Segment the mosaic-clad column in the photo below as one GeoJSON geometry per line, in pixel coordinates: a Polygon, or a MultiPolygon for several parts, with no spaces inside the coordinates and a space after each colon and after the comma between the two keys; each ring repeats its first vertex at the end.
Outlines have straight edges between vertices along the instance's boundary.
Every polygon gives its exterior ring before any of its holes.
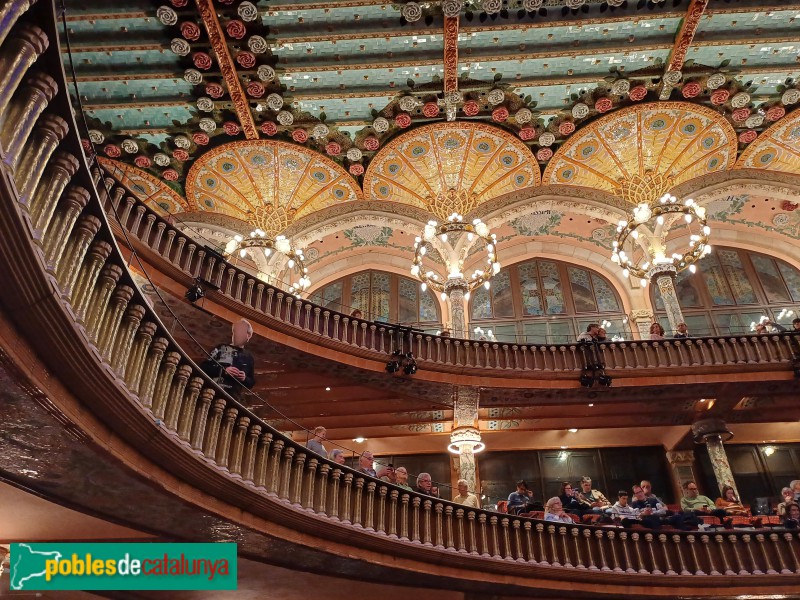
{"type": "Polygon", "coordinates": [[[648,271],[648,276],[653,285],[657,286],[661,296],[671,329],[673,332],[677,330],[677,325],[685,321],[682,314],[674,284],[675,283],[676,269],[672,264],[667,265],[657,265],[648,271]]]}
{"type": "Polygon", "coordinates": [[[444,290],[450,300],[451,314],[451,334],[453,338],[466,339],[469,337],[466,324],[465,303],[465,295],[469,289],[466,281],[462,278],[449,278],[445,284],[444,290]]]}
{"type": "Polygon", "coordinates": [[[465,479],[471,492],[478,493],[478,486],[475,454],[485,448],[485,444],[481,440],[481,436],[478,425],[479,388],[460,386],[455,388],[453,392],[454,424],[450,439],[449,451],[459,455],[459,479],[465,479]]]}
{"type": "Polygon", "coordinates": [[[692,425],[692,430],[696,443],[705,443],[720,492],[724,486],[732,486],[737,497],[739,496],[731,469],[724,447],[723,442],[731,439],[733,435],[728,429],[725,421],[715,418],[698,421],[692,425]]]}

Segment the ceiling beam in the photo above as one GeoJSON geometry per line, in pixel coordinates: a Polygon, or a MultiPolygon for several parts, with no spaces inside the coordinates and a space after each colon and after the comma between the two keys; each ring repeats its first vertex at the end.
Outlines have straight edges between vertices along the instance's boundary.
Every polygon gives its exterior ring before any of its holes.
{"type": "Polygon", "coordinates": [[[691,45],[699,25],[700,20],[708,4],[708,0],[691,0],[685,16],[678,33],[668,62],[667,71],[680,71],[683,66],[689,46],[691,45]]]}

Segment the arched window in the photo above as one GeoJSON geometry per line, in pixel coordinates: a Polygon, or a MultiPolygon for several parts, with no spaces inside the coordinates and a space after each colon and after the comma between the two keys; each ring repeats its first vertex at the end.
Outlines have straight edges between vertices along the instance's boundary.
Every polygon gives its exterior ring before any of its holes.
{"type": "Polygon", "coordinates": [[[406,277],[386,272],[369,270],[346,276],[321,288],[311,295],[310,300],[330,309],[349,314],[355,310],[360,310],[365,318],[371,320],[409,325],[432,331],[442,328],[437,299],[430,290],[422,292],[419,282],[406,277]]]}
{"type": "Polygon", "coordinates": [[[490,290],[481,287],[472,294],[470,308],[472,337],[489,336],[489,329],[499,341],[526,343],[564,343],[574,341],[579,333],[594,321],[605,325],[609,339],[617,335],[630,340],[630,331],[621,301],[609,281],[598,273],[578,266],[551,260],[535,259],[507,267],[492,279],[490,290]]]}
{"type": "MultiPolygon", "coordinates": [[[[692,335],[735,335],[749,332],[753,323],[758,322],[763,315],[783,325],[789,325],[800,309],[800,271],[785,262],[766,255],[739,249],[716,247],[714,251],[699,262],[697,272],[693,274],[687,270],[679,274],[676,279],[676,290],[683,314],[692,335]]],[[[662,325],[667,323],[663,302],[657,287],[653,286],[651,296],[662,325]]]]}

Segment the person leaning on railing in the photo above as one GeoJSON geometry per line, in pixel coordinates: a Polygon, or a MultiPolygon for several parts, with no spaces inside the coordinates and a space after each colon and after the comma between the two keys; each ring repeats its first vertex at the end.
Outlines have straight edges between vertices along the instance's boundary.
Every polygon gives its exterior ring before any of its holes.
{"type": "Polygon", "coordinates": [[[458,494],[453,497],[453,502],[459,504],[469,507],[476,508],[480,508],[479,501],[477,495],[470,493],[468,489],[468,483],[464,478],[457,481],[458,494]]]}
{"type": "Polygon", "coordinates": [[[254,359],[252,354],[244,348],[253,335],[253,327],[247,320],[242,319],[232,325],[232,339],[231,343],[220,344],[212,349],[207,360],[203,360],[199,367],[216,382],[222,389],[235,398],[239,397],[243,388],[251,389],[255,383],[254,372],[254,359]]]}
{"type": "Polygon", "coordinates": [[[326,439],[326,428],[322,426],[316,426],[313,432],[315,436],[306,443],[306,448],[314,452],[323,456],[327,456],[327,452],[322,442],[326,439]]]}
{"type": "Polygon", "coordinates": [[[572,524],[575,522],[570,515],[563,510],[561,499],[557,496],[549,499],[545,506],[545,511],[544,520],[546,521],[568,523],[572,524]]]}

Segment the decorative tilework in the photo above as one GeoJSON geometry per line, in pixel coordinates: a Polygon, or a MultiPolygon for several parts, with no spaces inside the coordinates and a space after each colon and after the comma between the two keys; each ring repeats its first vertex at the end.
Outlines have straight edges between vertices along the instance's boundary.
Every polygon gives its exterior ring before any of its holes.
{"type": "Polygon", "coordinates": [[[195,207],[157,178],[136,167],[114,160],[98,157],[98,162],[114,178],[129,189],[136,197],[161,215],[165,215],[195,209],[195,207]]]}
{"type": "Polygon", "coordinates": [[[800,110],[795,110],[770,127],[760,135],[758,139],[749,145],[736,164],[736,168],[748,168],[778,171],[800,174],[800,110]]]}

